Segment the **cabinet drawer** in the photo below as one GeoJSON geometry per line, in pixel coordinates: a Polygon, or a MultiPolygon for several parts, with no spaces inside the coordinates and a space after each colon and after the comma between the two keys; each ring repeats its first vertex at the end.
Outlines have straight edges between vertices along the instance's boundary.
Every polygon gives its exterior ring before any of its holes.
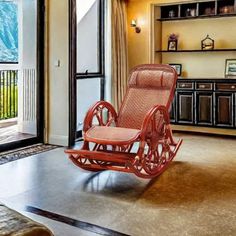
{"type": "Polygon", "coordinates": [[[213,83],[207,83],[197,82],[196,85],[196,90],[213,90],[213,83]]]}
{"type": "Polygon", "coordinates": [[[194,83],[192,82],[178,82],[177,84],[177,88],[180,89],[194,89],[194,83]]]}
{"type": "Polygon", "coordinates": [[[226,83],[216,83],[216,90],[223,91],[236,91],[236,83],[230,83],[232,84],[226,83]]]}

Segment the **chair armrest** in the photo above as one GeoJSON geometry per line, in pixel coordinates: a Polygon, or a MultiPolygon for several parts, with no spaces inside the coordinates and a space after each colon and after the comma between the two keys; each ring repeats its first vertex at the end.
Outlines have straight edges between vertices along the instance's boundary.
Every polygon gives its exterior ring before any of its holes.
{"type": "Polygon", "coordinates": [[[83,131],[85,132],[92,127],[94,119],[96,119],[96,125],[103,126],[110,126],[113,122],[116,126],[117,118],[117,114],[113,106],[109,103],[105,101],[98,101],[89,109],[86,115],[84,120],[84,124],[83,131]]]}
{"type": "Polygon", "coordinates": [[[150,109],[147,113],[142,124],[140,137],[143,141],[145,139],[149,131],[153,132],[156,131],[156,132],[160,131],[161,128],[163,124],[169,124],[170,122],[169,113],[166,107],[162,105],[156,105],[150,109]],[[160,118],[159,120],[153,119],[157,113],[158,115],[159,113],[160,118]],[[150,130],[150,125],[151,127],[152,130],[150,130]]]}

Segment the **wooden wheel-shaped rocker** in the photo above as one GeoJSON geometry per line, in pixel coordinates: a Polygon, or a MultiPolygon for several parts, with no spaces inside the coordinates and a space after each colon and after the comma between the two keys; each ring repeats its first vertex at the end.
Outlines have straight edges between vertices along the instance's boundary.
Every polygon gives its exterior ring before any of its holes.
{"type": "Polygon", "coordinates": [[[176,142],[173,140],[169,117],[169,111],[174,95],[177,77],[175,70],[171,67],[167,65],[161,65],[153,64],[151,65],[141,65],[134,68],[131,72],[127,91],[125,97],[118,114],[116,112],[112,105],[107,102],[103,101],[98,102],[89,109],[85,118],[83,131],[84,133],[84,143],[81,150],[70,149],[65,151],[69,156],[73,163],[81,168],[89,171],[110,170],[135,173],[134,174],[143,178],[152,178],[158,176],[164,171],[175,156],[183,140],[176,142]]]}

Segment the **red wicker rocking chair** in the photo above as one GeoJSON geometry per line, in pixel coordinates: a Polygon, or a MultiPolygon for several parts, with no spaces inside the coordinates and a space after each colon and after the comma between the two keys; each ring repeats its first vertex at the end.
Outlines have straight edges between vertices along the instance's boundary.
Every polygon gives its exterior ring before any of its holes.
{"type": "Polygon", "coordinates": [[[175,156],[183,140],[176,142],[173,140],[169,117],[169,111],[174,95],[177,77],[175,70],[171,67],[167,65],[141,65],[134,68],[131,73],[128,88],[118,115],[112,105],[107,102],[103,101],[98,102],[89,109],[85,118],[83,132],[84,130],[84,143],[81,150],[74,150],[70,149],[65,151],[74,164],[86,170],[92,171],[111,170],[134,173],[136,175],[143,178],[152,178],[161,174],[167,167],[175,156]]]}

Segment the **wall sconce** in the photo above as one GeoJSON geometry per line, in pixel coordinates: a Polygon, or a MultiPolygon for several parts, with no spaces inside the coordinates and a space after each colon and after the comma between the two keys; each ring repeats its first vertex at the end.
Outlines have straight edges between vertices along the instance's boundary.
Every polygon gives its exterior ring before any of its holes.
{"type": "Polygon", "coordinates": [[[131,22],[131,27],[134,27],[135,28],[135,32],[138,33],[142,32],[141,31],[141,29],[138,25],[137,27],[137,20],[134,20],[134,18],[131,22]]]}

